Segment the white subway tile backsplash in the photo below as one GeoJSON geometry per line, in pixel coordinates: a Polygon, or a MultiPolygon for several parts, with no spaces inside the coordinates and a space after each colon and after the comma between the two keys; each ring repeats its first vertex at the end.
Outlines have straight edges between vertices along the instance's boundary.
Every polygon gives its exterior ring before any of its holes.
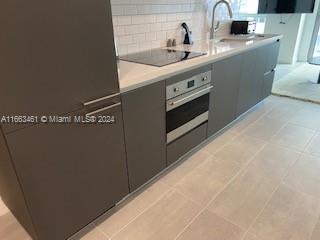
{"type": "Polygon", "coordinates": [[[146,41],[156,41],[157,40],[156,36],[156,32],[148,32],[150,33],[146,33],[146,39],[145,37],[146,41]]]}
{"type": "Polygon", "coordinates": [[[117,19],[117,25],[130,25],[132,22],[132,17],[130,16],[119,16],[117,19]]]}
{"type": "Polygon", "coordinates": [[[203,39],[207,34],[209,28],[206,22],[207,16],[207,7],[209,0],[111,0],[114,30],[115,37],[118,43],[118,51],[120,55],[124,55],[140,51],[148,50],[166,46],[167,38],[175,38],[178,44],[183,42],[184,35],[184,30],[182,30],[181,25],[184,21],[188,24],[193,33],[193,40],[203,39]]]}
{"type": "Polygon", "coordinates": [[[127,35],[125,36],[120,36],[119,41],[120,45],[125,45],[132,44],[133,42],[133,36],[131,35],[127,35]]]}
{"type": "Polygon", "coordinates": [[[156,39],[161,41],[162,40],[166,40],[167,38],[167,32],[165,31],[158,31],[160,32],[156,32],[156,39]]]}
{"type": "Polygon", "coordinates": [[[150,31],[153,32],[158,32],[162,30],[162,23],[153,23],[155,24],[151,24],[150,27],[150,31]]]}
{"type": "Polygon", "coordinates": [[[139,44],[140,43],[136,43],[134,44],[129,44],[127,47],[127,52],[128,54],[135,53],[140,51],[139,44]]]}
{"type": "Polygon", "coordinates": [[[137,34],[133,35],[133,41],[134,43],[138,43],[146,41],[146,34],[144,33],[140,33],[142,34],[137,34]]]}

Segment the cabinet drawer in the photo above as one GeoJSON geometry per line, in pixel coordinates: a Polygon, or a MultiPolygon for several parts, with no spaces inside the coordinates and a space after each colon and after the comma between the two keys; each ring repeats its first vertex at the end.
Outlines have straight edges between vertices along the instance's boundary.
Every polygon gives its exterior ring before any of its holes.
{"type": "Polygon", "coordinates": [[[206,140],[207,134],[207,123],[206,123],[193,130],[174,142],[167,146],[167,164],[168,166],[175,162],[181,157],[189,151],[201,143],[206,140]]]}

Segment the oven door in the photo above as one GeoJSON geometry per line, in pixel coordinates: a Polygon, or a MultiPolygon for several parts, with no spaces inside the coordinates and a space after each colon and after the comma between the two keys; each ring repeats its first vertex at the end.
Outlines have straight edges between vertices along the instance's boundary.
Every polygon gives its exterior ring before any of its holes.
{"type": "Polygon", "coordinates": [[[167,144],[168,144],[192,130],[208,120],[208,116],[210,92],[213,87],[209,85],[207,85],[173,99],[167,101],[166,127],[167,137],[167,144]]]}

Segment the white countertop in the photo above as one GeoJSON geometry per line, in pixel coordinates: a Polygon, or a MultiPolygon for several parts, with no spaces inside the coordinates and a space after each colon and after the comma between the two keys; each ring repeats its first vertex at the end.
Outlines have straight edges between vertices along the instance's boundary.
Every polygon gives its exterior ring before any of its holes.
{"type": "MultiPolygon", "coordinates": [[[[121,93],[127,92],[171,77],[178,74],[197,68],[240,53],[255,48],[262,46],[282,38],[282,35],[269,35],[265,34],[261,37],[257,37],[253,39],[248,39],[241,41],[213,42],[208,40],[196,42],[192,45],[181,45],[171,49],[201,52],[207,53],[207,55],[161,67],[156,67],[123,61],[118,61],[119,80],[121,93]]],[[[226,40],[234,37],[226,36],[226,40]]]]}

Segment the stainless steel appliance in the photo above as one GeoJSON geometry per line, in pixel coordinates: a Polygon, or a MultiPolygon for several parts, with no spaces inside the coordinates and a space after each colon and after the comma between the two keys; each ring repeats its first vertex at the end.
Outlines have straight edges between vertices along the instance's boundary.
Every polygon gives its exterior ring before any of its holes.
{"type": "Polygon", "coordinates": [[[153,49],[148,51],[140,52],[136,53],[125,56],[121,56],[120,59],[121,60],[137,63],[160,67],[179,62],[205,55],[205,53],[196,52],[182,51],[166,49],[153,49]]]}
{"type": "Polygon", "coordinates": [[[184,80],[166,87],[166,97],[167,101],[166,108],[166,119],[167,145],[200,125],[208,121],[208,116],[210,93],[213,87],[211,84],[211,70],[197,75],[189,79],[184,80]]]}

